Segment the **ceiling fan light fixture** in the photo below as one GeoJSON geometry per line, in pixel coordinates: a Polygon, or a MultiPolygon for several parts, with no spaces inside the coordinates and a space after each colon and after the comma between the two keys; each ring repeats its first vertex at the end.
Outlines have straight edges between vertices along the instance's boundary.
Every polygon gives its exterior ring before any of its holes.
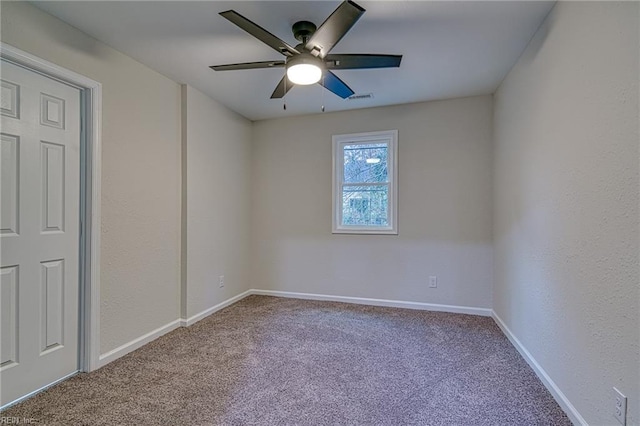
{"type": "Polygon", "coordinates": [[[300,43],[294,47],[288,44],[260,26],[233,10],[227,10],[218,14],[284,56],[286,60],[274,61],[263,61],[210,66],[215,71],[244,70],[266,68],[285,68],[285,75],[281,78],[272,94],[270,99],[283,99],[287,92],[297,85],[310,85],[316,83],[343,99],[360,99],[371,98],[371,96],[363,95],[354,96],[355,92],[332,71],[337,70],[364,69],[399,67],[403,55],[373,54],[330,54],[333,47],[344,37],[366,10],[351,0],[344,0],[319,27],[308,21],[298,21],[293,24],[292,29],[294,36],[300,43]]]}
{"type": "Polygon", "coordinates": [[[322,76],[323,68],[322,60],[310,54],[303,53],[288,59],[286,66],[286,71],[288,79],[293,83],[299,85],[309,85],[319,82],[322,76]]]}

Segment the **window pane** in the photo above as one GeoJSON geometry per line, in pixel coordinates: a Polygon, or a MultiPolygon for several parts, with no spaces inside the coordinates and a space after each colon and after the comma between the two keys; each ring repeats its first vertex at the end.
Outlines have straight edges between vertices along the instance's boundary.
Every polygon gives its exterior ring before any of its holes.
{"type": "Polygon", "coordinates": [[[348,144],[343,147],[344,159],[344,183],[373,183],[388,182],[387,171],[387,159],[388,147],[386,143],[378,143],[374,144],[348,144]]]}
{"type": "Polygon", "coordinates": [[[355,186],[345,185],[343,188],[342,219],[342,225],[377,226],[389,226],[387,207],[388,205],[388,185],[374,186],[355,186]]]}

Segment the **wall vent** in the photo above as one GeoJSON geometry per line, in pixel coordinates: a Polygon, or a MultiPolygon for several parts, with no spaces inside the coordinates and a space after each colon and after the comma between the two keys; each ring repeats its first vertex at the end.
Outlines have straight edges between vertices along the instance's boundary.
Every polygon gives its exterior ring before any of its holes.
{"type": "Polygon", "coordinates": [[[373,93],[368,93],[366,94],[355,94],[349,97],[348,100],[357,100],[370,99],[374,98],[373,93]]]}

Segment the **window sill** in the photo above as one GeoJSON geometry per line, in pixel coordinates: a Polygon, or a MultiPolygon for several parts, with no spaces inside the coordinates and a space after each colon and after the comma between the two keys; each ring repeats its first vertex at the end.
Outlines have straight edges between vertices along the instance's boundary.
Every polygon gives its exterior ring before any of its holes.
{"type": "Polygon", "coordinates": [[[360,234],[371,235],[398,235],[398,231],[390,228],[375,229],[367,228],[339,228],[332,230],[332,234],[351,234],[356,235],[360,234]]]}

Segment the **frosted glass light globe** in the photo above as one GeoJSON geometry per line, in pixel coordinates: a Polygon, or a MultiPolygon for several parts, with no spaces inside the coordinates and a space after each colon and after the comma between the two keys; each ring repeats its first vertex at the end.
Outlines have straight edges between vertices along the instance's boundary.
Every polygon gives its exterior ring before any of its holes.
{"type": "Polygon", "coordinates": [[[286,68],[286,73],[289,80],[293,83],[299,85],[308,85],[316,83],[321,80],[324,65],[322,59],[316,57],[310,54],[305,52],[287,59],[286,68]]]}
{"type": "Polygon", "coordinates": [[[302,85],[308,85],[316,83],[320,80],[322,74],[322,70],[318,66],[311,64],[302,63],[288,67],[287,72],[287,76],[290,81],[295,84],[302,85]]]}

